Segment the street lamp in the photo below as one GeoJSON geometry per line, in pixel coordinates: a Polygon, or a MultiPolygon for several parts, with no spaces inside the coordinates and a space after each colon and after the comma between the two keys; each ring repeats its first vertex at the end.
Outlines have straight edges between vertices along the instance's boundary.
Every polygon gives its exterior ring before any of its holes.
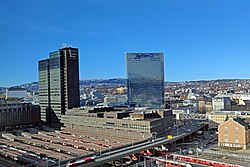
{"type": "Polygon", "coordinates": [[[111,146],[109,144],[109,160],[110,158],[110,150],[111,146]]]}
{"type": "Polygon", "coordinates": [[[58,165],[58,167],[60,167],[60,160],[61,156],[59,156],[58,165]]]}
{"type": "Polygon", "coordinates": [[[156,140],[157,132],[152,132],[153,142],[156,140]]]}
{"type": "Polygon", "coordinates": [[[168,154],[167,153],[168,149],[165,148],[165,152],[166,164],[167,164],[168,157],[167,156],[168,154]]]}
{"type": "Polygon", "coordinates": [[[178,135],[178,129],[177,120],[176,118],[175,124],[177,132],[177,137],[178,135]]]}
{"type": "Polygon", "coordinates": [[[195,159],[199,160],[198,159],[199,154],[197,148],[196,150],[197,158],[195,159]]]}
{"type": "Polygon", "coordinates": [[[146,160],[144,156],[144,166],[146,166],[146,160]]]}
{"type": "Polygon", "coordinates": [[[179,135],[178,132],[178,126],[176,124],[177,132],[177,137],[179,135]]]}

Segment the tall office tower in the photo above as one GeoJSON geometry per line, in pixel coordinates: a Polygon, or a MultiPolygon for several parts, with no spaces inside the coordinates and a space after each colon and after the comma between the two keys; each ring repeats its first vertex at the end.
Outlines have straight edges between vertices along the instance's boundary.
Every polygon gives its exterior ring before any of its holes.
{"type": "Polygon", "coordinates": [[[47,122],[47,124],[53,127],[61,127],[61,115],[64,115],[67,109],[71,109],[75,107],[80,107],[79,90],[79,76],[78,53],[78,48],[65,47],[53,52],[49,53],[49,59],[42,60],[38,62],[39,66],[39,101],[41,109],[41,119],[47,122]]]}
{"type": "Polygon", "coordinates": [[[164,53],[126,53],[126,58],[127,80],[127,86],[128,104],[131,106],[135,106],[153,108],[162,108],[164,104],[164,53]]]}

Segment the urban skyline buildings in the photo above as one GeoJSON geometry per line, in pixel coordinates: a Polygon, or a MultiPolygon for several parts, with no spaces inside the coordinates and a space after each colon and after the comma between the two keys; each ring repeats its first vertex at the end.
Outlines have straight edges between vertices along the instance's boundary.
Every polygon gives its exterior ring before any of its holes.
{"type": "Polygon", "coordinates": [[[79,75],[78,52],[78,48],[65,47],[55,51],[49,53],[49,59],[40,60],[38,63],[39,67],[39,97],[41,109],[41,117],[42,121],[44,121],[49,125],[56,127],[61,127],[61,115],[64,115],[67,109],[70,109],[75,107],[79,107],[80,103],[79,96],[79,75]]]}
{"type": "Polygon", "coordinates": [[[127,86],[128,104],[131,106],[145,107],[152,108],[162,108],[164,104],[164,53],[129,53],[125,53],[126,59],[127,86]]]}

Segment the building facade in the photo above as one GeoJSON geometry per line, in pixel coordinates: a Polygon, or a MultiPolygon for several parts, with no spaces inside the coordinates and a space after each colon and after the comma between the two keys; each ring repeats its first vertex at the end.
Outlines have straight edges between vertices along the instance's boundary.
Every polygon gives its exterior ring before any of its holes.
{"type": "Polygon", "coordinates": [[[229,118],[229,120],[219,125],[218,132],[218,145],[221,146],[228,147],[241,148],[246,149],[250,141],[250,131],[249,124],[245,122],[244,121],[243,119],[239,118],[229,118]]]}
{"type": "Polygon", "coordinates": [[[13,87],[6,90],[6,99],[11,98],[23,98],[23,99],[27,98],[27,90],[22,88],[18,88],[17,86],[17,88],[13,87]]]}
{"type": "Polygon", "coordinates": [[[231,101],[230,97],[217,97],[212,99],[213,111],[230,111],[231,109],[231,101]]]}
{"type": "Polygon", "coordinates": [[[212,113],[208,114],[207,113],[209,124],[209,129],[218,129],[218,126],[225,122],[230,118],[239,117],[245,119],[249,119],[250,117],[250,112],[246,111],[245,112],[237,111],[213,111],[212,113]]]}
{"type": "Polygon", "coordinates": [[[203,112],[204,113],[213,111],[212,101],[209,101],[201,100],[199,101],[198,102],[198,110],[199,112],[203,112]]]}
{"type": "Polygon", "coordinates": [[[162,108],[164,104],[164,53],[125,53],[126,59],[127,82],[127,88],[128,104],[131,106],[145,107],[152,108],[162,108]]]}
{"type": "Polygon", "coordinates": [[[41,108],[41,116],[43,121],[47,122],[47,124],[56,127],[61,127],[61,115],[65,115],[66,109],[69,109],[80,106],[79,87],[79,75],[78,52],[78,48],[65,47],[53,52],[49,53],[49,59],[42,60],[38,62],[39,66],[39,100],[41,108]]]}
{"type": "Polygon", "coordinates": [[[40,122],[40,110],[39,106],[36,105],[36,106],[29,103],[11,102],[2,102],[4,103],[0,103],[0,129],[3,129],[7,127],[14,127],[22,125],[38,125],[40,122]]]}
{"type": "Polygon", "coordinates": [[[237,116],[234,114],[236,113],[230,112],[226,112],[228,113],[222,112],[215,112],[208,115],[209,126],[209,129],[218,129],[218,126],[228,120],[228,118],[237,116]]]}
{"type": "Polygon", "coordinates": [[[108,106],[112,107],[117,106],[122,106],[126,105],[127,101],[127,96],[125,95],[109,95],[105,97],[104,98],[104,106],[108,106]]]}
{"type": "Polygon", "coordinates": [[[79,129],[79,130],[83,129],[87,130],[88,129],[93,133],[100,131],[106,132],[106,135],[110,134],[114,135],[114,134],[118,137],[127,137],[132,138],[139,141],[140,140],[146,139],[152,136],[157,133],[159,135],[163,134],[167,134],[169,128],[173,126],[174,117],[171,110],[155,110],[133,111],[116,111],[112,110],[108,111],[102,110],[99,108],[91,110],[81,109],[72,109],[64,115],[62,117],[63,122],[65,127],[71,129],[79,129]]]}

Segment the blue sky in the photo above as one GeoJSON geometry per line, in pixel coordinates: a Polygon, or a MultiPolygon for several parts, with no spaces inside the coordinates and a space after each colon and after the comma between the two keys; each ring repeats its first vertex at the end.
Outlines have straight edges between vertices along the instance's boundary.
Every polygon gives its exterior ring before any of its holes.
{"type": "Polygon", "coordinates": [[[102,78],[125,77],[125,52],[165,52],[165,81],[178,81],[225,78],[250,78],[250,0],[130,0],[21,0],[0,0],[0,48],[1,52],[0,71],[0,86],[9,86],[38,80],[37,61],[48,57],[49,52],[59,49],[64,42],[80,49],[80,78],[102,78]]]}

